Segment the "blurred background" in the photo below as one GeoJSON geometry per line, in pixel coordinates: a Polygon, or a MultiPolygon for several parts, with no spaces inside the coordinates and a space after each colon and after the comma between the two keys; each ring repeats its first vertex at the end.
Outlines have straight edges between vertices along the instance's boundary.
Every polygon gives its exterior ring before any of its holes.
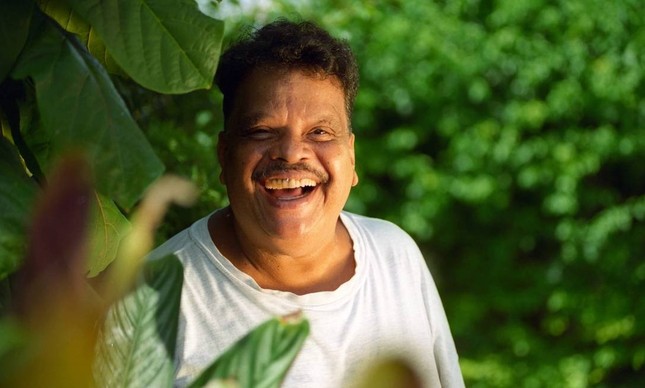
{"type": "MultiPolygon", "coordinates": [[[[295,1],[224,1],[218,4],[201,0],[202,9],[226,21],[226,42],[238,35],[241,29],[262,25],[279,17],[313,20],[350,43],[358,59],[362,79],[353,117],[360,184],[354,189],[346,208],[351,211],[394,221],[410,233],[421,246],[441,293],[460,356],[463,373],[468,387],[636,387],[645,384],[645,251],[645,6],[641,0],[517,0],[295,1]]],[[[221,97],[216,89],[178,96],[158,95],[121,80],[118,87],[168,170],[191,178],[203,190],[199,204],[189,209],[172,208],[158,237],[160,242],[226,202],[215,155],[216,133],[222,128],[221,97]]]]}

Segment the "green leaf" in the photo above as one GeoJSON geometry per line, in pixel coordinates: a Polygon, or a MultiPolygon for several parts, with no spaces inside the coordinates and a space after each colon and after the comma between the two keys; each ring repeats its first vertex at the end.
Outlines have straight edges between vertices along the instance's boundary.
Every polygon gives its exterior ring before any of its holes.
{"type": "Polygon", "coordinates": [[[53,19],[65,30],[76,35],[81,38],[88,35],[91,27],[88,23],[78,16],[64,0],[37,0],[37,3],[41,11],[53,19]]]}
{"type": "Polygon", "coordinates": [[[126,75],[123,71],[116,63],[108,52],[103,42],[96,33],[95,29],[86,22],[63,0],[38,0],[38,5],[43,12],[53,19],[65,30],[76,35],[89,51],[106,69],[109,73],[121,75],[126,75]]]}
{"type": "Polygon", "coordinates": [[[212,84],[214,74],[219,56],[223,34],[223,22],[209,17],[199,11],[195,2],[191,0],[117,0],[111,1],[89,0],[67,0],[71,7],[95,28],[113,57],[123,70],[142,86],[158,92],[167,93],[185,93],[196,89],[209,88],[212,84]]]}
{"type": "Polygon", "coordinates": [[[97,275],[107,267],[116,257],[118,250],[119,244],[130,228],[130,224],[117,207],[110,199],[95,192],[95,204],[89,226],[90,230],[90,259],[87,264],[88,276],[92,277],[97,275]]]}
{"type": "Polygon", "coordinates": [[[174,367],[173,363],[177,331],[181,293],[183,282],[183,267],[175,256],[168,256],[161,259],[148,262],[144,270],[144,282],[110,309],[97,347],[98,352],[94,367],[95,382],[98,387],[171,387],[174,379],[174,367]]]}
{"type": "Polygon", "coordinates": [[[309,332],[309,322],[299,314],[295,317],[274,318],[262,324],[241,339],[224,353],[191,384],[192,388],[202,387],[212,382],[220,382],[233,381],[238,383],[240,387],[252,388],[263,387],[279,387],[294,359],[299,352],[309,332]]]}
{"type": "Polygon", "coordinates": [[[26,176],[19,157],[11,143],[5,138],[0,135],[0,280],[12,273],[18,268],[25,251],[25,237],[26,221],[29,217],[33,201],[38,190],[37,185],[26,176]]]}
{"type": "Polygon", "coordinates": [[[26,41],[28,35],[33,5],[32,1],[16,0],[4,0],[0,2],[0,45],[2,54],[0,57],[0,83],[5,78],[13,66],[21,51],[26,41]]]}
{"type": "Polygon", "coordinates": [[[51,132],[52,152],[57,155],[69,149],[82,149],[89,154],[98,190],[112,198],[123,208],[130,208],[140,197],[147,186],[162,174],[163,166],[133,119],[104,69],[73,39],[56,31],[52,26],[46,24],[32,29],[39,32],[25,49],[19,60],[13,75],[18,78],[31,76],[35,84],[38,107],[44,127],[51,132]]]}

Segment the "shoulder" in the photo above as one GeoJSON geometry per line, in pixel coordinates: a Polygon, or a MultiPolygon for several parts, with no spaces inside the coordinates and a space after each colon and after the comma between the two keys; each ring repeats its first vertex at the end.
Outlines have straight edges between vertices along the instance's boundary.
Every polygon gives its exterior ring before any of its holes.
{"type": "Polygon", "coordinates": [[[350,229],[350,233],[354,232],[365,238],[370,242],[380,246],[403,247],[411,247],[416,250],[417,246],[415,242],[409,234],[397,225],[387,220],[364,216],[348,212],[343,212],[342,215],[347,228],[350,229]]]}
{"type": "Polygon", "coordinates": [[[420,272],[426,266],[424,257],[418,246],[411,236],[400,227],[390,221],[343,212],[343,221],[348,229],[354,243],[354,249],[357,255],[357,260],[369,260],[372,268],[380,268],[391,274],[398,273],[420,272]]]}
{"type": "Polygon", "coordinates": [[[207,228],[206,224],[209,217],[205,217],[198,220],[189,227],[178,233],[154,249],[148,254],[147,259],[152,260],[159,259],[172,254],[177,256],[181,259],[183,253],[196,245],[197,241],[203,233],[202,229],[207,228]]]}

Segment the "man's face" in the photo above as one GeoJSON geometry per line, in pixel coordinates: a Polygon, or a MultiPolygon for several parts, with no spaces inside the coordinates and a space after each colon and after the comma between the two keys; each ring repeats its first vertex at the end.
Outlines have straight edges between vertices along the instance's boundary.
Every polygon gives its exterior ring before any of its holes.
{"type": "Polygon", "coordinates": [[[227,189],[230,203],[239,226],[247,233],[278,239],[286,239],[335,230],[339,214],[346,202],[351,188],[358,180],[355,173],[354,136],[350,132],[343,92],[339,82],[333,77],[324,78],[299,71],[280,71],[256,70],[240,85],[227,125],[227,133],[221,134],[218,151],[222,172],[221,178],[227,189]]]}

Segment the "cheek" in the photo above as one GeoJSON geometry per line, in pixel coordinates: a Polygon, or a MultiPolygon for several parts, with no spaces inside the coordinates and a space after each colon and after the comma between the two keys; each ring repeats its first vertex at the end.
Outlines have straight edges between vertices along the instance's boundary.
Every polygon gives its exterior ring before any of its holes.
{"type": "Polygon", "coordinates": [[[354,166],[352,160],[350,156],[347,152],[338,152],[335,158],[331,161],[327,167],[329,168],[331,173],[344,183],[351,184],[353,183],[355,174],[354,171],[354,166]]]}
{"type": "Polygon", "coordinates": [[[228,162],[229,166],[226,172],[226,178],[229,185],[233,185],[242,190],[249,191],[255,191],[255,183],[252,178],[253,173],[262,164],[262,154],[254,150],[245,149],[239,148],[228,162]]]}

